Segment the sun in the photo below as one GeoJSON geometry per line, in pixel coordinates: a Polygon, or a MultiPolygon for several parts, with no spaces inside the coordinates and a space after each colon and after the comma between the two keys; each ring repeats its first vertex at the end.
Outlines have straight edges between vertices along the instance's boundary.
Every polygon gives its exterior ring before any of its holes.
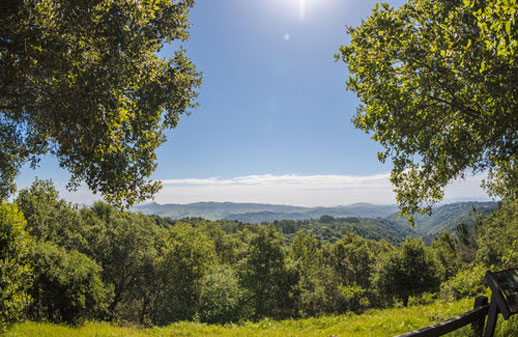
{"type": "Polygon", "coordinates": [[[304,20],[304,19],[306,15],[307,1],[305,0],[298,0],[299,2],[299,16],[300,20],[304,20]]]}

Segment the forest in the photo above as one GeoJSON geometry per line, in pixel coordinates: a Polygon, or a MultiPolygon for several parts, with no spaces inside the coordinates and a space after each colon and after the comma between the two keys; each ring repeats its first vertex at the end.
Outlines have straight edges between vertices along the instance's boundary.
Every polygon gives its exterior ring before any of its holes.
{"type": "MultiPolygon", "coordinates": [[[[487,293],[484,272],[518,267],[518,55],[518,0],[406,0],[397,9],[386,3],[377,5],[355,26],[347,26],[342,46],[335,45],[334,61],[345,64],[343,84],[355,97],[351,123],[378,144],[378,161],[392,164],[388,175],[401,220],[414,227],[444,198],[451,183],[478,174],[485,194],[499,202],[495,210],[478,214],[471,225],[463,221],[437,228],[422,237],[393,224],[397,220],[323,215],[311,220],[288,220],[253,224],[236,220],[174,219],[133,212],[127,208],[157,196],[163,184],[156,177],[158,150],[182,118],[197,109],[202,76],[184,46],[190,35],[190,12],[195,0],[93,1],[36,0],[3,2],[0,8],[0,332],[16,332],[20,324],[29,328],[43,322],[58,323],[54,329],[106,322],[115,326],[159,327],[171,324],[234,324],[257,323],[258,330],[284,319],[293,327],[293,319],[308,319],[317,331],[344,318],[360,314],[370,320],[375,309],[389,308],[367,327],[384,331],[387,322],[410,331],[410,318],[393,318],[405,310],[415,320],[423,311],[406,308],[425,304],[431,313],[424,324],[446,318],[435,309],[434,301],[443,299],[446,307],[460,303],[464,309],[474,296],[487,293]],[[83,208],[61,198],[51,180],[36,180],[30,188],[17,189],[18,176],[27,168],[35,168],[51,156],[66,173],[68,191],[84,187],[105,199],[83,208]]],[[[311,93],[311,101],[320,103],[310,116],[293,115],[288,127],[297,131],[299,121],[306,120],[318,129],[314,122],[327,116],[322,109],[341,110],[326,94],[311,93]]],[[[236,129],[218,130],[233,137],[230,144],[250,152],[234,133],[241,126],[230,118],[224,122],[236,129]]],[[[289,144],[311,144],[324,135],[300,132],[289,144]]],[[[201,154],[193,153],[189,160],[170,162],[194,172],[201,154]]],[[[217,99],[239,107],[244,94],[228,90],[229,96],[217,99]]],[[[233,83],[254,93],[257,71],[246,84],[241,77],[233,83]]],[[[216,46],[209,56],[222,52],[221,62],[228,57],[226,46],[216,46]]],[[[299,156],[324,163],[305,148],[299,156]]],[[[253,158],[256,165],[271,157],[267,149],[262,157],[253,158]]],[[[227,78],[227,70],[216,62],[221,78],[227,78]]],[[[344,167],[324,168],[325,172],[343,172],[344,167]]],[[[295,77],[300,89],[314,80],[300,81],[295,77]]],[[[186,132],[203,139],[204,131],[186,132]]],[[[343,142],[343,146],[358,147],[356,142],[343,142]]],[[[172,151],[160,158],[176,158],[172,151]]],[[[284,32],[283,47],[291,38],[284,32]]],[[[203,36],[203,45],[215,36],[203,36]]],[[[311,66],[320,70],[321,64],[312,61],[311,66]]],[[[247,160],[236,154],[235,163],[247,160]]],[[[239,70],[253,68],[243,62],[239,70]]],[[[181,143],[191,152],[191,142],[181,143]]],[[[266,162],[272,171],[277,162],[266,162]]],[[[332,74],[321,72],[326,81],[332,74]]],[[[255,55],[269,50],[258,48],[255,55]]]]}
{"type": "Polygon", "coordinates": [[[226,220],[210,221],[199,218],[172,219],[121,210],[102,202],[80,208],[61,199],[51,181],[36,180],[30,188],[21,190],[12,204],[3,204],[1,210],[2,241],[13,240],[9,247],[18,251],[17,261],[5,261],[1,269],[18,268],[10,289],[18,298],[11,307],[5,307],[10,293],[3,293],[4,310],[30,320],[77,324],[87,320],[102,320],[148,326],[161,326],[180,321],[195,321],[220,324],[243,321],[314,317],[351,312],[361,313],[369,309],[428,303],[438,298],[456,300],[483,293],[486,287],[483,278],[485,271],[515,266],[518,261],[515,238],[518,234],[517,203],[502,205],[488,216],[480,215],[475,226],[458,226],[455,236],[446,232],[436,236],[428,246],[420,238],[408,237],[403,241],[390,243],[390,237],[372,239],[372,233],[367,225],[363,232],[354,231],[354,227],[369,219],[323,217],[311,223],[311,227],[303,226],[304,222],[284,221],[258,225],[226,220]],[[317,234],[325,231],[334,233],[328,236],[317,234]]]}

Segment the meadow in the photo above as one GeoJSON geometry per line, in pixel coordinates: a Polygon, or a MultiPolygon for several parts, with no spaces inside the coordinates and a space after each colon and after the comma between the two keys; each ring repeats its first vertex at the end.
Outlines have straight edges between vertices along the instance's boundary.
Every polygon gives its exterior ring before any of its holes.
{"type": "MultiPolygon", "coordinates": [[[[165,327],[143,328],[127,326],[119,326],[104,322],[86,322],[81,326],[77,327],[47,323],[29,322],[31,321],[17,323],[10,327],[4,337],[151,337],[202,336],[206,337],[219,336],[267,336],[328,337],[332,336],[343,337],[359,337],[364,336],[375,337],[394,336],[428,326],[456,316],[472,309],[473,299],[465,299],[454,302],[435,301],[431,304],[381,310],[370,310],[360,315],[350,314],[307,319],[275,321],[266,319],[258,322],[246,322],[239,324],[213,325],[193,322],[181,322],[172,324],[165,327]]],[[[496,336],[503,337],[518,336],[518,321],[515,316],[506,321],[499,317],[496,336]]],[[[471,327],[467,326],[447,336],[465,337],[472,336],[471,327]]]]}

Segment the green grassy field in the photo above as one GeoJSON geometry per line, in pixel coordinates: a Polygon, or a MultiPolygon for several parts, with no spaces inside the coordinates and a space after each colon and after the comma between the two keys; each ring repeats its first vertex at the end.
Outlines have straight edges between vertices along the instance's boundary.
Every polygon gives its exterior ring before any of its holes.
{"type": "MultiPolygon", "coordinates": [[[[351,336],[393,336],[431,325],[450,318],[470,310],[473,304],[472,298],[456,302],[448,303],[438,301],[432,304],[428,305],[382,310],[373,310],[360,315],[353,315],[331,316],[298,320],[275,321],[265,320],[255,323],[232,324],[223,326],[186,322],[176,323],[166,327],[145,329],[130,327],[115,326],[108,323],[88,322],[81,327],[73,327],[46,323],[26,322],[15,324],[6,332],[5,337],[149,337],[198,336],[318,336],[326,337],[335,336],[341,337],[351,336]]],[[[518,320],[512,318],[508,321],[504,321],[500,316],[497,326],[497,336],[503,337],[518,336],[518,320]]],[[[469,326],[447,336],[471,336],[471,331],[469,326]]]]}

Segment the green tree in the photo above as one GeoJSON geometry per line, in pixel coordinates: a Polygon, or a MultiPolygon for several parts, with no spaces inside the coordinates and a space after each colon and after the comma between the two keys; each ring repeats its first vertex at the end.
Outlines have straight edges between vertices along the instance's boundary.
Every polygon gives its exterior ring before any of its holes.
{"type": "Polygon", "coordinates": [[[410,0],[398,9],[390,8],[388,4],[377,6],[370,17],[359,26],[348,30],[352,39],[349,45],[341,47],[339,57],[348,64],[350,76],[346,88],[356,92],[362,102],[353,120],[356,127],[372,134],[372,138],[386,149],[378,155],[382,162],[390,157],[393,163],[391,179],[396,188],[397,200],[403,214],[430,211],[431,205],[442,198],[447,182],[471,172],[489,171],[489,178],[486,182],[487,190],[506,199],[518,198],[518,80],[518,66],[516,62],[516,1],[492,0],[460,0],[444,1],[410,0]]]}
{"type": "Polygon", "coordinates": [[[20,204],[20,208],[27,217],[30,233],[39,241],[54,244],[69,251],[77,251],[86,255],[102,267],[102,279],[108,289],[112,291],[112,296],[108,296],[108,317],[129,320],[137,322],[143,319],[146,295],[152,274],[153,264],[158,250],[155,246],[157,234],[153,219],[130,212],[123,212],[108,204],[99,202],[90,208],[76,209],[69,203],[61,199],[51,181],[36,180],[29,189],[20,190],[17,200],[20,204]]]}
{"type": "Polygon", "coordinates": [[[264,317],[272,317],[278,319],[293,316],[296,312],[296,305],[298,298],[298,292],[297,285],[299,281],[299,274],[295,267],[287,263],[285,248],[280,235],[272,224],[266,228],[263,227],[251,240],[246,258],[239,271],[240,284],[245,290],[246,301],[253,310],[253,319],[257,320],[264,317]]]}
{"type": "Polygon", "coordinates": [[[314,267],[318,264],[319,253],[318,242],[313,235],[309,234],[304,230],[299,230],[290,246],[290,256],[301,265],[302,269],[304,272],[314,267]]]}
{"type": "Polygon", "coordinates": [[[76,251],[69,251],[52,243],[38,242],[34,245],[31,255],[31,260],[34,267],[34,284],[31,290],[33,301],[30,307],[29,314],[32,318],[48,320],[56,322],[76,323],[88,318],[93,318],[104,311],[106,292],[101,279],[101,267],[85,255],[76,251]]]}
{"type": "Polygon", "coordinates": [[[42,180],[36,179],[33,183],[30,188],[20,190],[16,199],[17,204],[27,220],[27,226],[31,235],[38,240],[52,242],[69,250],[73,249],[81,252],[86,253],[91,242],[89,242],[88,231],[81,218],[78,210],[69,203],[59,198],[59,194],[50,180],[42,180]]]}
{"type": "Polygon", "coordinates": [[[477,257],[477,261],[488,267],[492,266],[508,268],[514,268],[518,266],[518,200],[514,200],[513,202],[503,203],[499,206],[498,210],[483,219],[483,224],[480,229],[480,235],[478,240],[479,248],[476,253],[477,257]]]}
{"type": "Polygon", "coordinates": [[[449,234],[450,233],[445,232],[433,241],[432,246],[437,256],[443,267],[445,272],[444,276],[446,280],[456,275],[459,270],[460,266],[460,258],[458,255],[458,243],[454,237],[449,234]]]}
{"type": "Polygon", "coordinates": [[[305,230],[299,230],[290,246],[290,257],[295,262],[300,274],[299,286],[300,290],[300,305],[303,315],[312,317],[327,312],[331,312],[328,307],[325,297],[328,293],[326,290],[335,286],[340,282],[327,282],[332,273],[329,269],[324,271],[317,239],[312,234],[308,234],[305,230]],[[329,287],[326,287],[327,284],[334,284],[329,287]]]}
{"type": "Polygon", "coordinates": [[[386,255],[379,266],[375,278],[375,284],[380,289],[381,293],[396,297],[402,300],[404,306],[407,306],[409,297],[419,295],[425,292],[434,292],[438,290],[443,276],[443,271],[439,262],[433,254],[431,250],[425,246],[421,240],[417,239],[408,238],[403,244],[401,248],[386,255]]]}
{"type": "MultiPolygon", "coordinates": [[[[468,264],[474,261],[476,256],[476,253],[478,249],[477,240],[477,233],[476,228],[467,226],[462,223],[457,225],[456,229],[459,240],[459,243],[457,247],[457,255],[460,259],[463,264],[468,264]]],[[[478,222],[482,220],[477,220],[478,222]]]]}
{"type": "Polygon", "coordinates": [[[181,114],[189,112],[196,104],[196,89],[200,84],[200,75],[180,47],[171,58],[160,58],[157,54],[165,44],[188,39],[188,14],[194,0],[166,1],[161,0],[145,1],[92,1],[39,0],[35,1],[11,1],[2,7],[0,39],[0,113],[0,196],[6,197],[13,189],[13,182],[22,164],[29,161],[36,167],[41,155],[48,153],[58,156],[60,166],[71,172],[70,189],[84,181],[92,191],[102,193],[108,202],[131,204],[153,195],[161,184],[147,180],[156,167],[155,149],[165,141],[165,128],[175,128],[181,114]]]}
{"type": "Polygon", "coordinates": [[[211,324],[218,323],[223,324],[237,321],[241,318],[242,314],[240,302],[242,297],[242,290],[239,285],[236,273],[229,265],[217,265],[212,268],[211,272],[205,275],[201,280],[197,312],[201,322],[205,322],[211,324]]]}
{"type": "Polygon", "coordinates": [[[0,204],[0,334],[5,328],[7,324],[19,318],[24,308],[29,304],[30,298],[27,291],[31,284],[31,276],[32,268],[30,265],[28,256],[31,247],[32,239],[26,230],[26,223],[22,213],[18,211],[16,205],[8,205],[5,201],[0,204]]]}
{"type": "MultiPolygon", "coordinates": [[[[334,274],[328,282],[332,281],[337,282],[336,287],[339,293],[330,292],[327,289],[326,301],[332,304],[333,311],[340,313],[348,311],[360,311],[371,305],[371,301],[375,303],[374,292],[372,291],[371,280],[376,263],[376,259],[372,248],[369,244],[369,241],[353,232],[345,234],[338,242],[324,246],[322,250],[322,257],[321,262],[328,267],[327,274],[334,274]]],[[[328,278],[331,276],[322,276],[328,278]]]]}
{"type": "Polygon", "coordinates": [[[118,318],[136,321],[142,319],[144,308],[147,304],[143,302],[148,285],[152,286],[153,271],[158,252],[157,243],[158,237],[152,219],[136,213],[121,211],[112,206],[102,202],[97,202],[89,209],[81,209],[81,219],[89,229],[87,233],[87,240],[90,244],[86,254],[95,260],[102,268],[102,279],[106,286],[113,291],[113,296],[109,298],[108,313],[110,319],[118,318]]]}
{"type": "Polygon", "coordinates": [[[478,25],[485,37],[486,48],[492,51],[495,55],[504,57],[510,64],[514,64],[518,55],[518,34],[516,22],[516,17],[518,13],[518,2],[515,0],[495,0],[489,1],[473,0],[469,0],[464,3],[475,9],[474,14],[476,16],[478,25]]]}
{"type": "Polygon", "coordinates": [[[375,258],[367,244],[367,240],[355,233],[348,233],[340,240],[325,247],[323,255],[326,263],[336,271],[340,277],[343,285],[358,285],[364,288],[369,288],[371,276],[375,263],[375,258]]]}
{"type": "MultiPolygon", "coordinates": [[[[200,229],[184,223],[178,223],[159,238],[162,242],[160,252],[155,262],[154,279],[153,287],[155,291],[151,295],[152,300],[151,309],[151,315],[153,324],[164,325],[177,321],[194,319],[199,299],[201,286],[204,277],[209,271],[209,267],[217,261],[213,243],[206,234],[200,229]]],[[[209,313],[206,318],[210,317],[209,313]]]]}

